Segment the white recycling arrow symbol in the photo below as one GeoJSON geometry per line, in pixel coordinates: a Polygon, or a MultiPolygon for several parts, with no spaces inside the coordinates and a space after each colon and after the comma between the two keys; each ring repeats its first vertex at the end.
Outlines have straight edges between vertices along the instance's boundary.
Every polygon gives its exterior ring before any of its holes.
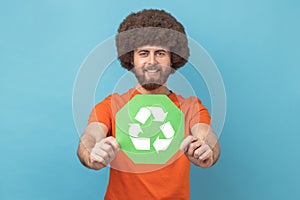
{"type": "Polygon", "coordinates": [[[130,136],[137,137],[138,137],[139,133],[142,133],[143,132],[139,124],[128,124],[130,125],[129,130],[129,132],[130,136]]]}
{"type": "Polygon", "coordinates": [[[173,139],[174,133],[175,133],[173,128],[170,122],[168,122],[160,126],[160,128],[164,135],[166,139],[161,139],[160,140],[159,135],[156,139],[153,144],[154,147],[156,151],[157,152],[165,150],[169,147],[170,144],[173,139]]]}
{"type": "Polygon", "coordinates": [[[163,122],[165,119],[168,113],[169,112],[164,113],[163,109],[160,107],[148,107],[149,110],[151,110],[151,112],[154,118],[153,121],[163,122]]]}
{"type": "Polygon", "coordinates": [[[129,135],[132,137],[130,137],[134,145],[137,150],[150,150],[150,138],[137,138],[139,134],[143,132],[139,124],[132,124],[131,122],[129,129],[129,135]]]}
{"type": "Polygon", "coordinates": [[[145,107],[141,108],[135,117],[135,120],[139,121],[140,123],[144,124],[150,116],[151,115],[151,111],[147,108],[143,108],[145,107]]]}
{"type": "MultiPolygon", "coordinates": [[[[160,107],[142,107],[138,112],[135,117],[135,121],[136,120],[142,124],[146,124],[145,123],[151,115],[152,113],[153,117],[153,121],[160,122],[164,122],[168,113],[169,112],[164,112],[162,108],[160,107]]],[[[170,122],[167,122],[160,126],[160,130],[161,130],[165,137],[165,139],[160,139],[162,138],[157,137],[153,144],[153,146],[157,153],[160,151],[163,151],[167,149],[172,141],[175,132],[170,122]]],[[[137,150],[150,150],[150,138],[138,138],[139,133],[143,133],[142,129],[139,124],[134,123],[130,123],[129,126],[129,134],[134,146],[137,150]]]]}

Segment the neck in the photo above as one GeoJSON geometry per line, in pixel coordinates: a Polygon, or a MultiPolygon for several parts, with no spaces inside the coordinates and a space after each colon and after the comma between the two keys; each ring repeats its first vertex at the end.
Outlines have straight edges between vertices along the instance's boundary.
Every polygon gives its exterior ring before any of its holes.
{"type": "Polygon", "coordinates": [[[169,95],[170,93],[170,92],[166,85],[165,84],[161,86],[160,87],[153,90],[147,90],[144,88],[139,84],[137,84],[136,89],[142,94],[162,94],[169,95]]]}

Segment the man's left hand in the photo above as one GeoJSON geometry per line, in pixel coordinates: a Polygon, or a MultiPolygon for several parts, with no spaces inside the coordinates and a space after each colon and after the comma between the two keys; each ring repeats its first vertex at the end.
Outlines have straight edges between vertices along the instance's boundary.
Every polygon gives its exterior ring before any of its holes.
{"type": "Polygon", "coordinates": [[[213,164],[213,152],[211,148],[205,141],[201,140],[196,137],[189,135],[191,136],[186,137],[181,144],[180,149],[184,151],[185,154],[192,163],[203,168],[207,168],[212,166],[213,164]]]}

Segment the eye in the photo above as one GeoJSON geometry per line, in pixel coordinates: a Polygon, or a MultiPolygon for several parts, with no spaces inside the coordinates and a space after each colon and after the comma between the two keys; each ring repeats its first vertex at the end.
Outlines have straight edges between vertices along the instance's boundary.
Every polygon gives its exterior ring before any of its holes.
{"type": "Polygon", "coordinates": [[[148,52],[144,51],[142,51],[137,54],[142,57],[147,57],[148,56],[148,52]]]}
{"type": "Polygon", "coordinates": [[[156,54],[157,56],[161,57],[166,55],[166,52],[164,51],[157,51],[156,54]]]}

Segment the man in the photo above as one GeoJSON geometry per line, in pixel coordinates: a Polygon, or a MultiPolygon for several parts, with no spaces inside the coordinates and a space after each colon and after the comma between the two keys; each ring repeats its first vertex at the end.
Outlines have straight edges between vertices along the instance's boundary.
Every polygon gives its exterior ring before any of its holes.
{"type": "Polygon", "coordinates": [[[120,25],[116,41],[120,61],[122,66],[134,73],[138,81],[136,87],[121,95],[114,93],[95,106],[90,116],[88,124],[80,140],[78,151],[79,159],[86,167],[97,170],[101,169],[110,164],[110,178],[105,199],[167,199],[189,199],[189,181],[190,161],[197,166],[205,168],[211,167],[219,158],[219,144],[216,136],[211,130],[209,113],[198,98],[194,97],[184,98],[169,90],[166,84],[168,77],[187,62],[189,54],[186,35],[183,27],[174,17],[162,10],[144,10],[137,13],[130,14],[120,25]],[[164,94],[185,114],[185,138],[181,144],[180,149],[165,165],[157,165],[135,164],[125,155],[115,137],[116,125],[115,117],[117,112],[137,94],[164,94]]]}

